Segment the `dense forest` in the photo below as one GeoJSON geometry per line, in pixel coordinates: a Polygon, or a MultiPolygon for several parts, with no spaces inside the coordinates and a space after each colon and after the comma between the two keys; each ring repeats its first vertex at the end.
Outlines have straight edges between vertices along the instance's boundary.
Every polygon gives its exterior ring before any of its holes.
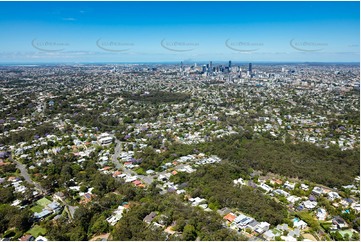
{"type": "Polygon", "coordinates": [[[360,173],[359,150],[350,150],[342,151],[338,148],[334,147],[327,149],[321,148],[311,144],[305,143],[294,144],[284,143],[282,141],[272,140],[266,138],[248,139],[239,135],[235,135],[216,140],[210,143],[199,144],[198,149],[210,154],[214,154],[219,156],[223,159],[227,160],[245,170],[251,168],[265,172],[270,172],[290,177],[302,179],[332,187],[338,187],[352,183],[353,179],[360,173]]]}
{"type": "Polygon", "coordinates": [[[159,103],[180,102],[184,101],[190,98],[190,95],[182,93],[171,92],[153,91],[147,94],[141,94],[123,93],[122,96],[127,99],[130,100],[140,101],[144,102],[159,103]]]}
{"type": "MultiPolygon", "coordinates": [[[[172,225],[173,229],[176,233],[172,236],[168,236],[168,240],[195,240],[198,238],[201,240],[243,240],[245,239],[233,231],[230,231],[222,225],[221,217],[214,213],[206,212],[199,208],[187,206],[181,201],[177,195],[173,194],[169,194],[153,196],[150,194],[142,199],[140,204],[134,206],[114,228],[112,235],[114,240],[165,240],[165,235],[161,233],[162,230],[156,227],[150,228],[142,219],[151,212],[155,212],[158,216],[154,219],[159,223],[166,227],[172,225]]],[[[154,185],[150,190],[156,192],[154,185]]]]}
{"type": "Polygon", "coordinates": [[[245,186],[240,188],[233,185],[233,180],[239,178],[241,174],[244,174],[244,171],[235,165],[228,163],[224,163],[220,164],[216,164],[208,165],[198,168],[196,172],[189,174],[183,174],[180,179],[173,181],[187,185],[186,189],[190,191],[192,197],[200,196],[207,199],[210,208],[215,210],[226,207],[233,208],[251,215],[256,219],[260,221],[266,221],[274,225],[284,222],[288,222],[287,215],[287,210],[281,205],[263,195],[262,191],[245,186]]]}
{"type": "Polygon", "coordinates": [[[10,133],[10,135],[8,136],[4,136],[0,137],[0,144],[5,144],[9,145],[12,144],[16,144],[20,142],[29,142],[33,140],[35,136],[41,137],[45,136],[54,132],[54,126],[48,123],[44,123],[37,126],[32,129],[26,129],[19,132],[10,133]]]}

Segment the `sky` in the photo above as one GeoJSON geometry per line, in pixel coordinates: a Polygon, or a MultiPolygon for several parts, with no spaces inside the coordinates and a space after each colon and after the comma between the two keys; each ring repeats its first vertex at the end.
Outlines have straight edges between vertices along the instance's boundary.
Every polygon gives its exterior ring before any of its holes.
{"type": "Polygon", "coordinates": [[[291,62],[360,62],[360,2],[353,2],[0,2],[0,63],[31,62],[130,62],[207,61],[212,60],[216,61],[291,62]]]}

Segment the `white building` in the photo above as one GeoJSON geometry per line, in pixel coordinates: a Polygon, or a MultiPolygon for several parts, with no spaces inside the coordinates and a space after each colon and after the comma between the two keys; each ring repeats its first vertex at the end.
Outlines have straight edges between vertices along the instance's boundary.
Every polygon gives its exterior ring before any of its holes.
{"type": "Polygon", "coordinates": [[[113,138],[109,135],[111,134],[105,133],[101,133],[103,134],[100,134],[97,138],[99,144],[102,145],[107,145],[112,143],[113,142],[113,138]]]}
{"type": "Polygon", "coordinates": [[[241,178],[233,180],[233,183],[236,185],[245,185],[245,183],[243,179],[241,178]]]}
{"type": "Polygon", "coordinates": [[[308,209],[312,209],[316,207],[317,206],[317,202],[313,201],[310,201],[308,200],[303,202],[304,207],[308,209]]]}
{"type": "Polygon", "coordinates": [[[330,192],[326,195],[328,195],[328,199],[332,201],[336,199],[340,198],[339,194],[335,192],[330,192]]]}
{"type": "Polygon", "coordinates": [[[323,189],[319,187],[314,187],[312,191],[312,193],[319,196],[320,195],[324,193],[323,189]]]}
{"type": "Polygon", "coordinates": [[[296,228],[300,229],[301,230],[305,229],[307,227],[307,223],[302,220],[297,220],[293,222],[293,227],[296,228]]]}
{"type": "Polygon", "coordinates": [[[285,188],[290,190],[294,190],[295,186],[295,184],[293,183],[289,183],[291,182],[286,181],[284,185],[285,188]]]}
{"type": "Polygon", "coordinates": [[[268,229],[269,231],[269,228],[270,224],[266,222],[262,222],[258,224],[255,230],[257,233],[261,234],[267,231],[268,229]]]}
{"type": "Polygon", "coordinates": [[[269,186],[263,183],[260,185],[258,186],[263,189],[267,192],[271,192],[273,189],[269,186]]]}
{"type": "Polygon", "coordinates": [[[301,184],[301,189],[304,189],[302,190],[307,191],[309,188],[309,186],[305,184],[301,184]]]}
{"type": "Polygon", "coordinates": [[[318,208],[317,211],[316,216],[318,220],[326,220],[327,214],[326,210],[322,208],[318,208]]]}
{"type": "Polygon", "coordinates": [[[293,204],[300,200],[302,198],[293,195],[291,197],[290,195],[287,199],[289,202],[293,204]]]}

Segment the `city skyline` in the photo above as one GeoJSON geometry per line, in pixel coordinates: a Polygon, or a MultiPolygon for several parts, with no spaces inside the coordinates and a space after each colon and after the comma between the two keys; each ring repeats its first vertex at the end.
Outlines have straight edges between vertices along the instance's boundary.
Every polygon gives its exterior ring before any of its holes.
{"type": "Polygon", "coordinates": [[[5,2],[0,2],[0,26],[4,35],[0,42],[0,63],[72,63],[76,62],[85,63],[126,63],[199,62],[211,60],[218,62],[269,62],[359,62],[360,57],[359,38],[360,21],[359,2],[151,2],[5,2]]]}

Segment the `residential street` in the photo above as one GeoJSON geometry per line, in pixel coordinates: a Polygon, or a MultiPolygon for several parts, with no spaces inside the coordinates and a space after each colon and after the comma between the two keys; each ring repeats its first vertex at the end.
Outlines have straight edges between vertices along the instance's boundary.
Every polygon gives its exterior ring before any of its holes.
{"type": "Polygon", "coordinates": [[[43,188],[41,186],[39,183],[35,182],[31,179],[29,174],[25,165],[16,160],[14,160],[10,157],[9,159],[14,162],[16,163],[16,168],[18,168],[20,170],[21,174],[24,178],[26,182],[35,186],[39,192],[43,193],[44,195],[46,192],[47,191],[43,188]]]}

